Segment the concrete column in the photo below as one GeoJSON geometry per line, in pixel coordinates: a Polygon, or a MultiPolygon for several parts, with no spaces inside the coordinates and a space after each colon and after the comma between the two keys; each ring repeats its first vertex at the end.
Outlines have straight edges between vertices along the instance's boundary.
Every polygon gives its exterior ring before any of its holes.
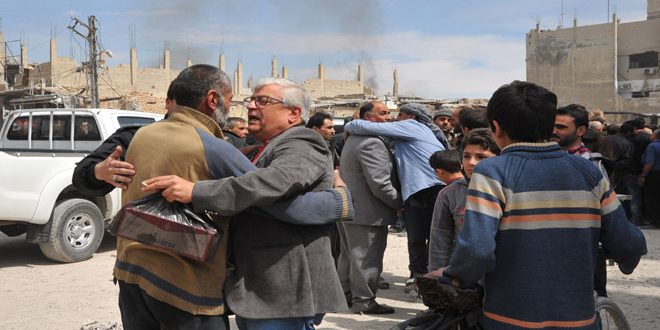
{"type": "Polygon", "coordinates": [[[170,50],[165,48],[164,53],[164,57],[163,61],[166,79],[168,83],[172,81],[171,74],[171,57],[170,50]]]}
{"type": "Polygon", "coordinates": [[[234,78],[233,89],[234,95],[239,95],[238,90],[238,72],[236,69],[234,72],[234,78]]]}
{"type": "Polygon", "coordinates": [[[393,97],[398,97],[399,78],[397,69],[394,69],[393,74],[393,97]]]}
{"type": "Polygon", "coordinates": [[[616,12],[612,16],[612,37],[613,51],[612,55],[613,57],[612,80],[613,78],[612,85],[613,95],[612,104],[615,111],[621,111],[620,108],[618,90],[618,25],[619,23],[616,12]]]}
{"type": "Polygon", "coordinates": [[[187,67],[191,67],[193,65],[191,59],[188,59],[187,62],[187,67]]]}
{"type": "Polygon", "coordinates": [[[578,41],[578,35],[577,18],[574,18],[573,23],[573,41],[571,45],[571,60],[570,64],[571,66],[570,70],[571,74],[571,103],[578,103],[576,91],[576,67],[577,58],[576,49],[578,41]]]}
{"type": "Polygon", "coordinates": [[[56,71],[57,63],[57,43],[55,38],[51,38],[50,41],[50,70],[49,74],[50,76],[48,79],[48,83],[51,87],[56,85],[56,83],[55,79],[57,70],[56,71]]]}
{"type": "Polygon", "coordinates": [[[131,85],[134,86],[137,84],[137,78],[138,62],[137,51],[135,47],[131,47],[130,52],[130,65],[131,81],[131,85]]]}
{"type": "Polygon", "coordinates": [[[647,20],[655,19],[660,18],[660,0],[647,0],[647,20]]]}
{"type": "Polygon", "coordinates": [[[275,57],[273,57],[271,61],[271,77],[274,78],[278,78],[279,76],[277,64],[277,61],[275,57]]]}
{"type": "Polygon", "coordinates": [[[224,72],[226,72],[226,61],[225,56],[223,53],[219,55],[219,68],[224,72]]]}
{"type": "Polygon", "coordinates": [[[360,84],[360,88],[363,89],[364,85],[364,71],[362,63],[358,64],[357,73],[357,79],[360,84]]]}
{"type": "Polygon", "coordinates": [[[318,79],[325,80],[325,69],[324,65],[320,63],[318,66],[318,79]]]}
{"type": "Polygon", "coordinates": [[[236,80],[237,87],[235,93],[238,95],[242,95],[243,79],[243,67],[242,63],[239,62],[237,65],[237,82],[236,80]]]}
{"type": "Polygon", "coordinates": [[[357,68],[357,80],[360,81],[364,81],[364,76],[363,65],[360,63],[357,68]]]}
{"type": "Polygon", "coordinates": [[[254,87],[254,81],[252,76],[251,74],[247,82],[247,86],[248,90],[250,90],[251,91],[254,87]]]}
{"type": "Polygon", "coordinates": [[[4,34],[1,30],[0,33],[0,63],[1,61],[0,68],[0,90],[4,90],[3,89],[6,85],[6,81],[5,68],[4,66],[6,62],[6,56],[4,42],[4,34]]]}
{"type": "Polygon", "coordinates": [[[325,73],[325,69],[324,65],[320,63],[318,66],[318,78],[320,81],[320,95],[321,97],[325,96],[325,77],[326,77],[325,73]]]}
{"type": "Polygon", "coordinates": [[[282,78],[284,79],[288,79],[288,70],[285,65],[284,67],[283,65],[282,70],[282,78]]]}
{"type": "Polygon", "coordinates": [[[26,45],[22,44],[20,46],[20,52],[21,56],[20,60],[21,68],[23,69],[27,68],[28,64],[28,58],[27,49],[26,45]]]}

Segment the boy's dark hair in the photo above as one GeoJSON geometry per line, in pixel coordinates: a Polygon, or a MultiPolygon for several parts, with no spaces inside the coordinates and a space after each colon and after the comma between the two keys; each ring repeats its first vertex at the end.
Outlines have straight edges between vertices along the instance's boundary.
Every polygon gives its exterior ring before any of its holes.
{"type": "Polygon", "coordinates": [[[563,107],[560,107],[557,111],[557,115],[567,115],[573,118],[575,123],[576,128],[583,126],[587,129],[589,124],[588,113],[585,107],[581,105],[575,104],[571,104],[563,107]]]}
{"type": "Polygon", "coordinates": [[[429,161],[429,165],[434,169],[441,169],[451,173],[457,173],[461,171],[461,158],[456,150],[442,150],[434,153],[430,156],[429,161]]]}
{"type": "Polygon", "coordinates": [[[478,128],[487,128],[489,127],[486,107],[480,106],[474,106],[476,107],[467,108],[463,110],[459,113],[459,121],[462,127],[464,127],[470,130],[478,128]]]}
{"type": "Polygon", "coordinates": [[[635,129],[642,129],[645,127],[646,123],[645,119],[644,119],[640,117],[633,119],[626,122],[630,122],[635,129]]]}
{"type": "Polygon", "coordinates": [[[308,119],[306,126],[308,128],[319,128],[323,126],[325,120],[328,119],[332,121],[332,119],[333,119],[331,115],[325,112],[321,111],[320,111],[318,112],[317,112],[308,119]]]}
{"type": "Polygon", "coordinates": [[[621,126],[622,125],[616,124],[609,124],[606,129],[607,135],[615,135],[618,133],[621,126]]]}
{"type": "Polygon", "coordinates": [[[619,129],[619,133],[625,137],[630,137],[634,136],[634,130],[635,128],[631,121],[627,121],[622,124],[619,129]]]}
{"type": "Polygon", "coordinates": [[[493,136],[491,130],[484,128],[478,128],[470,131],[466,136],[463,143],[464,148],[468,145],[476,145],[480,146],[484,149],[490,151],[496,155],[500,155],[500,149],[496,143],[493,136]]]}
{"type": "Polygon", "coordinates": [[[557,98],[555,94],[540,86],[529,82],[515,81],[503,86],[496,90],[488,102],[487,111],[488,121],[494,131],[493,121],[497,121],[500,127],[508,136],[512,140],[516,142],[535,142],[547,140],[552,136],[556,114],[557,98]]]}

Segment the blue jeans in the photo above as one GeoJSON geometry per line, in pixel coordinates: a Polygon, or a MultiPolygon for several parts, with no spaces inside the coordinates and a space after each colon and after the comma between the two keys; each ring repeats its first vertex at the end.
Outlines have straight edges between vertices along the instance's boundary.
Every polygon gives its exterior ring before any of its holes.
{"type": "Polygon", "coordinates": [[[322,315],[315,317],[289,318],[267,319],[249,319],[241,317],[237,315],[236,320],[237,325],[240,330],[315,330],[315,320],[318,325],[322,319],[322,315]]]}

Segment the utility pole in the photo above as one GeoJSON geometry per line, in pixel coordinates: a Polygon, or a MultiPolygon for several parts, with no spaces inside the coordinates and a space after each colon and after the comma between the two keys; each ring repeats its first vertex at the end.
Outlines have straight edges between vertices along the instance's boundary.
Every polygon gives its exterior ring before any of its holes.
{"type": "Polygon", "coordinates": [[[98,87],[98,59],[99,55],[98,51],[96,20],[95,16],[89,16],[87,24],[84,23],[77,18],[73,17],[72,20],[72,24],[68,28],[86,40],[89,48],[89,59],[87,63],[88,69],[87,67],[88,80],[91,98],[91,106],[94,108],[100,108],[100,101],[98,87]],[[86,33],[77,30],[76,27],[79,25],[87,29],[86,33]]]}

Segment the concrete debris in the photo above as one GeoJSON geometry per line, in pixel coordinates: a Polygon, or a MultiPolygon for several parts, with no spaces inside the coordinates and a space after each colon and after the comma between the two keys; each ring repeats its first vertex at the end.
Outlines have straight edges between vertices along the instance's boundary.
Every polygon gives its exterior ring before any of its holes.
{"type": "Polygon", "coordinates": [[[123,330],[123,329],[122,325],[117,322],[113,322],[111,321],[103,323],[97,322],[99,321],[95,321],[90,323],[89,323],[82,326],[80,330],[123,330]]]}

